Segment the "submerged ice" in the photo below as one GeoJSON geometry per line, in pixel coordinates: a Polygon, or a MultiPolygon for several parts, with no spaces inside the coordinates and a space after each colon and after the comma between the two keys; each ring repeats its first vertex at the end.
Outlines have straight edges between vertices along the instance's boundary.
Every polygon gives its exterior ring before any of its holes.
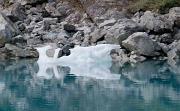
{"type": "Polygon", "coordinates": [[[86,47],[76,47],[72,49],[70,49],[71,53],[69,56],[64,56],[60,58],[57,58],[60,48],[57,48],[55,51],[54,57],[49,57],[46,55],[46,51],[49,49],[51,49],[53,48],[49,45],[44,47],[38,48],[37,49],[38,53],[39,51],[39,56],[38,63],[55,63],[55,62],[62,63],[70,63],[68,62],[75,63],[92,63],[106,61],[112,61],[111,57],[110,56],[110,52],[113,48],[114,49],[121,47],[119,45],[103,44],[99,44],[101,45],[86,47]]]}

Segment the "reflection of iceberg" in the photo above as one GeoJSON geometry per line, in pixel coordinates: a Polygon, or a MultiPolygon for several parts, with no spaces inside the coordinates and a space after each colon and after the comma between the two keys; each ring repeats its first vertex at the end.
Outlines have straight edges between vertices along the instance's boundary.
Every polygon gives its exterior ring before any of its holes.
{"type": "Polygon", "coordinates": [[[41,48],[37,48],[37,50],[39,53],[39,58],[38,62],[42,62],[45,63],[45,62],[49,63],[53,63],[58,62],[65,63],[69,62],[74,63],[80,62],[82,63],[86,62],[91,63],[102,61],[110,61],[112,60],[110,56],[109,55],[111,50],[117,48],[121,47],[119,45],[103,44],[99,44],[101,45],[86,47],[76,47],[72,49],[69,50],[71,50],[71,54],[68,56],[64,56],[60,58],[57,58],[59,50],[60,50],[60,48],[56,49],[55,52],[53,59],[52,57],[48,57],[46,54],[46,52],[47,50],[53,48],[50,46],[49,45],[41,48]]]}
{"type": "Polygon", "coordinates": [[[120,74],[111,74],[109,67],[111,66],[111,62],[104,62],[103,64],[99,64],[88,66],[89,65],[84,65],[70,64],[70,63],[65,65],[68,66],[68,67],[60,68],[63,67],[57,64],[38,63],[39,67],[39,72],[38,70],[37,76],[42,77],[48,79],[52,79],[50,78],[54,77],[58,79],[63,78],[66,73],[67,75],[68,69],[70,74],[74,74],[76,76],[82,76],[98,79],[104,79],[108,80],[106,79],[112,80],[116,79],[116,80],[120,79],[120,74]],[[53,69],[51,70],[53,71],[48,71],[49,68],[53,69]],[[66,71],[64,71],[64,68],[65,68],[66,71]]]}

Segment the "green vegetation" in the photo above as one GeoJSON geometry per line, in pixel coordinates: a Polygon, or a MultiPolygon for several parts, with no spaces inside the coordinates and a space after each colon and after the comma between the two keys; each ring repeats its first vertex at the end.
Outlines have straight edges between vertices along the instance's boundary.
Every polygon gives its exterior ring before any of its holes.
{"type": "Polygon", "coordinates": [[[173,7],[180,6],[180,1],[178,0],[139,0],[137,1],[132,1],[128,4],[130,4],[128,8],[131,9],[141,9],[145,11],[146,10],[151,10],[151,11],[163,14],[163,13],[167,13],[168,10],[173,7]]]}

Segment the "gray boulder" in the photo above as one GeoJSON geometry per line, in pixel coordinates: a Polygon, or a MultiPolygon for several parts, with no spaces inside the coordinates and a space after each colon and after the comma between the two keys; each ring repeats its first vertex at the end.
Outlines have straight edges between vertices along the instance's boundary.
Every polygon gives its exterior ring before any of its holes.
{"type": "Polygon", "coordinates": [[[90,36],[85,36],[83,42],[81,44],[82,47],[86,47],[90,45],[90,36]]]}
{"type": "Polygon", "coordinates": [[[116,22],[117,21],[113,18],[114,19],[107,20],[106,19],[103,23],[99,24],[99,28],[104,28],[109,26],[113,26],[116,22]]]}
{"type": "Polygon", "coordinates": [[[119,61],[124,64],[125,63],[129,61],[128,53],[127,50],[123,49],[115,49],[111,50],[111,54],[110,52],[111,57],[114,62],[119,61]]]}
{"type": "Polygon", "coordinates": [[[19,30],[15,24],[13,24],[13,23],[4,13],[0,12],[0,24],[4,24],[5,26],[9,28],[10,31],[11,29],[13,36],[21,34],[20,30],[19,30]]]}
{"type": "Polygon", "coordinates": [[[172,31],[173,25],[169,19],[164,15],[159,15],[155,13],[153,13],[150,11],[146,11],[142,17],[141,15],[140,22],[142,26],[143,26],[148,30],[160,33],[168,32],[166,31],[170,32],[172,31]]]}
{"type": "Polygon", "coordinates": [[[171,34],[172,33],[165,33],[160,36],[162,44],[163,43],[169,44],[173,42],[174,40],[171,34]]]}
{"type": "Polygon", "coordinates": [[[112,44],[118,44],[122,46],[122,41],[126,39],[132,34],[135,32],[143,31],[143,28],[137,23],[130,19],[124,19],[120,20],[110,28],[107,30],[107,34],[105,36],[105,41],[106,39],[107,43],[112,44]]]}
{"type": "Polygon", "coordinates": [[[176,24],[174,25],[180,27],[180,7],[173,7],[175,8],[171,8],[169,11],[169,18],[172,22],[172,24],[176,24]]]}
{"type": "Polygon", "coordinates": [[[73,24],[77,24],[82,22],[83,17],[84,17],[82,12],[78,11],[73,12],[75,13],[71,13],[70,16],[69,14],[65,20],[67,22],[73,24]]]}
{"type": "Polygon", "coordinates": [[[17,3],[14,4],[7,8],[6,8],[2,11],[6,16],[10,18],[10,20],[14,22],[19,21],[23,21],[26,17],[21,5],[17,2],[17,3]]]}
{"type": "Polygon", "coordinates": [[[122,45],[129,51],[137,51],[140,55],[149,56],[157,56],[161,54],[157,52],[159,51],[157,50],[160,50],[160,48],[157,43],[153,41],[153,40],[149,38],[147,33],[145,32],[138,32],[136,33],[135,33],[128,37],[128,39],[127,39],[123,41],[122,40],[122,45]]]}
{"type": "Polygon", "coordinates": [[[53,41],[57,38],[58,34],[57,32],[50,32],[46,34],[42,37],[43,39],[44,40],[49,40],[53,41]]]}
{"type": "Polygon", "coordinates": [[[53,17],[61,17],[69,15],[68,12],[68,10],[72,10],[74,7],[75,6],[71,3],[67,1],[62,1],[64,2],[59,2],[58,4],[55,2],[48,2],[45,7],[45,10],[53,17]]]}
{"type": "Polygon", "coordinates": [[[180,40],[176,41],[178,42],[173,42],[173,43],[169,45],[169,52],[167,53],[168,57],[168,60],[176,60],[174,61],[180,60],[180,40]]]}
{"type": "Polygon", "coordinates": [[[62,29],[58,31],[59,34],[58,35],[56,39],[58,40],[56,41],[62,40],[66,40],[70,38],[71,37],[69,33],[66,31],[62,29]]]}
{"type": "Polygon", "coordinates": [[[0,47],[3,47],[5,44],[6,43],[10,41],[13,36],[13,31],[14,30],[10,29],[14,27],[11,27],[11,23],[8,23],[8,21],[11,21],[2,13],[0,13],[0,47]]]}
{"type": "Polygon", "coordinates": [[[170,59],[177,61],[179,61],[180,59],[180,49],[178,48],[176,48],[171,50],[167,53],[168,57],[168,60],[172,60],[170,59]]]}
{"type": "Polygon", "coordinates": [[[39,38],[41,37],[36,37],[32,38],[28,38],[27,41],[27,45],[30,46],[36,46],[43,43],[41,39],[39,38]]]}
{"type": "Polygon", "coordinates": [[[84,32],[83,31],[79,31],[75,33],[72,38],[74,40],[83,41],[84,39],[84,32]]]}
{"type": "Polygon", "coordinates": [[[5,44],[6,43],[10,41],[13,36],[11,29],[6,25],[4,24],[0,24],[0,48],[4,46],[5,44]]]}
{"type": "Polygon", "coordinates": [[[101,42],[103,38],[106,34],[106,31],[103,29],[96,29],[91,33],[90,37],[91,35],[91,42],[94,43],[95,43],[101,40],[101,42]]]}
{"type": "Polygon", "coordinates": [[[5,44],[5,48],[8,50],[9,54],[11,57],[26,58],[26,57],[37,58],[39,56],[38,52],[34,49],[28,50],[30,49],[25,50],[27,49],[23,49],[14,45],[10,44],[5,44]]]}

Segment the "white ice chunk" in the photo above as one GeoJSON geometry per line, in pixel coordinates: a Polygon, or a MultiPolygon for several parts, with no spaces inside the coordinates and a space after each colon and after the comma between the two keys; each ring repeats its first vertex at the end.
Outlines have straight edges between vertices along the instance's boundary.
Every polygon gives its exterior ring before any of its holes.
{"type": "Polygon", "coordinates": [[[101,44],[99,45],[87,47],[76,47],[72,49],[70,49],[71,53],[69,56],[64,56],[60,58],[57,58],[59,50],[60,50],[59,48],[55,50],[55,53],[53,58],[46,55],[46,52],[47,50],[53,48],[49,45],[44,47],[38,48],[36,48],[39,53],[39,57],[38,62],[47,63],[52,63],[59,62],[64,63],[68,62],[75,63],[80,63],[97,62],[108,61],[112,61],[111,57],[110,56],[110,51],[113,49],[120,48],[120,46],[119,45],[105,44],[101,44]]]}
{"type": "Polygon", "coordinates": [[[55,52],[54,57],[49,57],[45,54],[47,50],[53,48],[50,46],[43,47],[41,48],[37,48],[37,50],[39,53],[38,66],[39,64],[39,71],[37,74],[37,76],[41,77],[45,77],[47,79],[51,79],[52,77],[61,78],[63,74],[59,74],[57,71],[57,66],[66,66],[70,68],[70,73],[75,75],[76,76],[84,76],[99,79],[120,79],[120,74],[111,74],[110,69],[108,68],[110,68],[112,64],[111,62],[112,60],[110,56],[110,51],[113,49],[120,48],[120,46],[119,45],[101,44],[101,45],[86,47],[76,47],[72,49],[70,49],[71,53],[69,56],[64,56],[60,58],[57,58],[58,54],[58,53],[60,49],[56,49],[55,52]],[[53,74],[51,73],[47,73],[46,69],[51,68],[53,69],[53,74]]]}

